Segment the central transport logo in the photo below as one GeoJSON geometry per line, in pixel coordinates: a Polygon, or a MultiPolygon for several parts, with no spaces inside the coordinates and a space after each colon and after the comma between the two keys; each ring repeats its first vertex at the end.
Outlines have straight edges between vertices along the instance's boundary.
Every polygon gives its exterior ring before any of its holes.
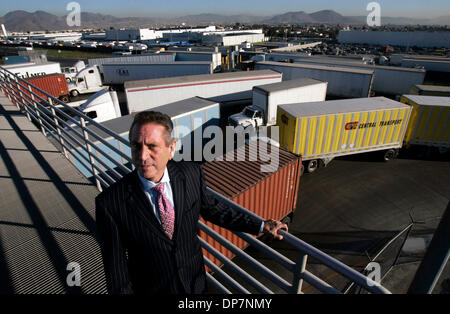
{"type": "Polygon", "coordinates": [[[359,122],[349,122],[345,124],[345,130],[353,130],[358,128],[359,122]]]}

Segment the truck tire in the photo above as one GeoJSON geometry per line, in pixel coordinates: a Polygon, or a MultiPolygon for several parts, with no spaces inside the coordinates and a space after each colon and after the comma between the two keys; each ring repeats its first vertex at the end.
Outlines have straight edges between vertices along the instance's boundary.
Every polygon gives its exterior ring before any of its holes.
{"type": "Polygon", "coordinates": [[[396,158],[397,154],[396,150],[392,149],[389,149],[385,151],[383,155],[383,161],[386,162],[387,162],[396,158]]]}
{"type": "Polygon", "coordinates": [[[306,170],[308,173],[312,173],[318,169],[319,165],[319,160],[315,159],[314,159],[307,161],[306,168],[306,170]]]}
{"type": "Polygon", "coordinates": [[[71,93],[72,96],[75,97],[79,95],[79,92],[76,90],[72,90],[71,93]]]}

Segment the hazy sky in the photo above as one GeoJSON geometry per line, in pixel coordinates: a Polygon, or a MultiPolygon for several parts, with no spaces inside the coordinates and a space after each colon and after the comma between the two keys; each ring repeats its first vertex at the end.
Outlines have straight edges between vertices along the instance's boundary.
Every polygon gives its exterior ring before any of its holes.
{"type": "MultiPolygon", "coordinates": [[[[170,0],[130,0],[78,0],[82,11],[95,13],[110,14],[118,17],[145,16],[177,16],[189,14],[209,13],[224,14],[274,15],[291,11],[303,11],[310,13],[326,9],[331,9],[343,15],[367,15],[366,6],[372,0],[345,0],[337,1],[315,0],[302,1],[286,0],[170,0]]],[[[409,17],[432,18],[440,16],[450,16],[450,0],[400,0],[396,1],[390,0],[377,0],[381,7],[381,15],[393,17],[409,17]]],[[[0,9],[0,17],[13,10],[24,10],[30,12],[40,10],[59,15],[67,14],[66,5],[72,1],[43,0],[34,1],[15,0],[11,1],[3,0],[0,9]]]]}

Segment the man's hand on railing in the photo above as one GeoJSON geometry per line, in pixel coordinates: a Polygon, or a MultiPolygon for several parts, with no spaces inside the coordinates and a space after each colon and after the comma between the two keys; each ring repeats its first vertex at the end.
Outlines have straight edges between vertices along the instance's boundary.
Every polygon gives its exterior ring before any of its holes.
{"type": "Polygon", "coordinates": [[[269,219],[271,220],[266,220],[264,221],[263,232],[265,234],[267,234],[278,240],[282,240],[283,236],[277,233],[280,229],[284,230],[287,232],[289,227],[285,224],[275,220],[269,219]]]}

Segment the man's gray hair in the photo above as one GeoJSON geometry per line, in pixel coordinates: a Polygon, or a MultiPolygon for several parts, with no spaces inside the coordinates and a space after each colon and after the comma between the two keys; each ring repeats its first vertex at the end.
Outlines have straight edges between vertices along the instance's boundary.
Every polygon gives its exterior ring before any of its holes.
{"type": "Polygon", "coordinates": [[[171,118],[167,115],[163,113],[155,111],[143,111],[136,114],[130,128],[129,135],[129,139],[131,143],[131,137],[134,126],[138,124],[143,125],[150,123],[158,124],[164,127],[166,131],[166,137],[165,141],[168,147],[172,143],[173,139],[172,135],[173,129],[173,124],[171,118]]]}

